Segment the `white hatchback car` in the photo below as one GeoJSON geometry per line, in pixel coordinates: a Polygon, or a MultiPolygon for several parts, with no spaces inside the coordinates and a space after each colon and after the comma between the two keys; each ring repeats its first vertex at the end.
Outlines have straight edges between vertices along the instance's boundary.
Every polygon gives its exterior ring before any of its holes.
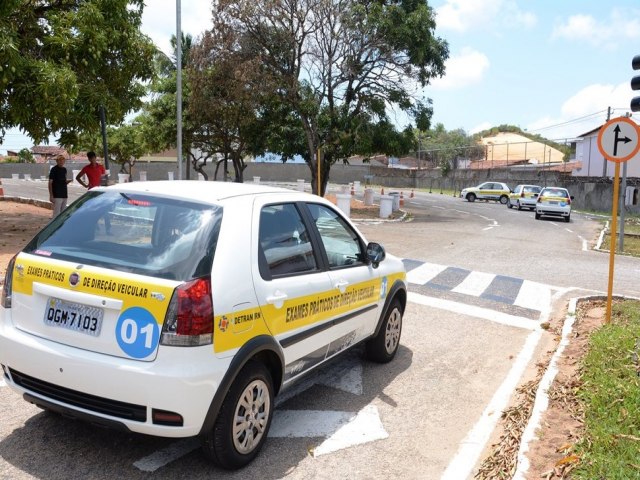
{"type": "Polygon", "coordinates": [[[10,262],[4,282],[0,310],[0,367],[6,383],[34,405],[98,424],[156,436],[175,437],[201,436],[204,453],[221,467],[233,469],[245,465],[256,456],[266,439],[274,409],[274,397],[298,378],[356,344],[364,341],[367,358],[386,363],[397,354],[407,296],[406,275],[402,261],[386,253],[381,244],[369,243],[332,203],[313,195],[273,187],[232,183],[186,182],[135,182],[91,189],[37,234],[10,262]]]}
{"type": "Polygon", "coordinates": [[[500,202],[502,204],[507,204],[508,202],[511,191],[507,184],[500,182],[485,182],[475,187],[468,187],[462,190],[460,194],[460,197],[465,199],[470,202],[473,202],[477,199],[486,201],[491,200],[500,202]]]}
{"type": "Polygon", "coordinates": [[[558,187],[545,187],[540,192],[535,207],[535,219],[539,219],[543,216],[554,216],[564,218],[565,222],[570,222],[571,210],[571,202],[573,198],[569,193],[567,189],[558,187]]]}

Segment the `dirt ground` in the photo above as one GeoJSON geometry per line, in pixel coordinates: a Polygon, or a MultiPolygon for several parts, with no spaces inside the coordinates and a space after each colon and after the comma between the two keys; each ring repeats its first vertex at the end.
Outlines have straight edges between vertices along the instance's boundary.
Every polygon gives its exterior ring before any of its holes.
{"type": "MultiPolygon", "coordinates": [[[[572,453],[572,447],[580,437],[581,427],[580,413],[572,393],[578,384],[577,373],[579,362],[586,349],[589,334],[603,323],[605,313],[603,302],[586,302],[579,310],[570,341],[559,361],[559,372],[550,390],[550,404],[543,416],[537,440],[533,442],[527,455],[530,463],[527,479],[553,479],[566,478],[578,459],[572,453]]],[[[51,210],[29,204],[17,203],[10,201],[0,201],[0,284],[4,279],[7,263],[51,218],[51,210]]],[[[351,217],[355,219],[379,219],[379,206],[366,206],[353,199],[351,217]]],[[[559,339],[563,318],[560,314],[549,327],[559,339]]],[[[517,453],[517,444],[507,448],[496,447],[497,455],[517,453]]],[[[513,462],[506,461],[502,464],[512,466],[503,468],[499,478],[509,478],[507,472],[513,468],[513,462]]],[[[535,393],[535,385],[531,385],[530,390],[535,393]]],[[[531,395],[524,395],[531,401],[531,395]]],[[[485,478],[495,478],[495,474],[485,478]]],[[[401,215],[394,211],[395,216],[401,215]]]]}

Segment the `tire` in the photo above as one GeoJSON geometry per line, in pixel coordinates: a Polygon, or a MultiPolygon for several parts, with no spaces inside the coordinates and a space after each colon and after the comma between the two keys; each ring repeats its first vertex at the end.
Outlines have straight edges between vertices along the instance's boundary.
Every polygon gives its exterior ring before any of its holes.
{"type": "Polygon", "coordinates": [[[396,355],[400,341],[402,326],[402,318],[403,312],[399,301],[395,298],[391,303],[377,335],[366,342],[365,349],[367,359],[379,363],[386,363],[391,361],[396,355]]]}
{"type": "Polygon", "coordinates": [[[541,216],[539,213],[535,213],[535,219],[538,220],[542,217],[541,216]]]}
{"type": "Polygon", "coordinates": [[[509,199],[508,198],[506,195],[502,195],[499,199],[499,202],[504,205],[505,204],[507,203],[509,199]]]}
{"type": "Polygon", "coordinates": [[[518,211],[521,211],[522,209],[522,207],[519,201],[517,203],[517,207],[518,211]]]}
{"type": "Polygon", "coordinates": [[[507,206],[509,209],[513,208],[513,204],[512,206],[510,199],[507,203],[507,206]]]}
{"type": "Polygon", "coordinates": [[[469,193],[466,198],[470,202],[475,202],[476,198],[476,195],[473,193],[469,193]]]}
{"type": "Polygon", "coordinates": [[[231,470],[240,468],[251,462],[258,454],[266,440],[273,415],[274,403],[273,383],[271,375],[264,365],[256,361],[249,361],[240,372],[234,381],[223,402],[212,430],[202,436],[202,449],[206,457],[222,468],[231,470]]]}
{"type": "Polygon", "coordinates": [[[570,215],[564,218],[564,219],[566,223],[569,223],[570,221],[570,215]]]}

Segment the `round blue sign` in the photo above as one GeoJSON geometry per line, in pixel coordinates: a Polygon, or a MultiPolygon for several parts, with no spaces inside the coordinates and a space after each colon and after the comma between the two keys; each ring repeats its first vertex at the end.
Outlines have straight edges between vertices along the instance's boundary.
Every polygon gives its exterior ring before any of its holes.
{"type": "Polygon", "coordinates": [[[133,307],[122,312],[118,319],[116,326],[116,338],[119,346],[128,356],[139,359],[144,358],[153,353],[157,346],[160,334],[160,329],[158,324],[152,314],[146,309],[139,307],[133,307]]]}

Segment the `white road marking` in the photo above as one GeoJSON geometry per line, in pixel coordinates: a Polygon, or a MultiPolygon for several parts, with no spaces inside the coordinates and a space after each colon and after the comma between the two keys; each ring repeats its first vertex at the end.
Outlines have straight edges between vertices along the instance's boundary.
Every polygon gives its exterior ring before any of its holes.
{"type": "Polygon", "coordinates": [[[483,231],[485,231],[490,230],[494,228],[494,226],[490,226],[483,229],[483,231]]]}
{"type": "Polygon", "coordinates": [[[549,309],[551,302],[551,289],[546,285],[531,281],[524,280],[519,290],[518,295],[513,305],[540,311],[545,311],[549,309]]]}
{"type": "Polygon", "coordinates": [[[442,209],[440,210],[444,210],[447,208],[440,206],[435,206],[435,205],[430,208],[442,209]]]}
{"type": "Polygon", "coordinates": [[[157,451],[148,456],[144,457],[133,464],[137,469],[147,472],[152,472],[178,459],[194,450],[200,446],[199,440],[195,438],[189,438],[177,441],[171,444],[167,447],[157,451]]]}
{"type": "Polygon", "coordinates": [[[570,233],[574,233],[571,229],[565,228],[566,231],[570,233]]]}
{"type": "Polygon", "coordinates": [[[496,275],[482,272],[472,271],[461,283],[452,290],[453,292],[465,294],[479,297],[492,282],[496,275]]]}
{"type": "Polygon", "coordinates": [[[501,416],[500,414],[506,407],[531,359],[542,334],[542,330],[537,330],[530,333],[523,348],[520,352],[508,374],[486,407],[480,418],[461,443],[456,454],[450,462],[441,479],[446,480],[456,480],[469,478],[476,463],[501,416]]]}
{"type": "Polygon", "coordinates": [[[429,263],[425,263],[420,266],[414,269],[407,272],[407,282],[422,285],[426,284],[429,281],[447,268],[447,266],[429,263]]]}
{"type": "Polygon", "coordinates": [[[456,211],[456,212],[468,215],[472,214],[469,212],[456,209],[453,210],[456,211]]]}
{"type": "Polygon", "coordinates": [[[327,437],[321,444],[310,450],[314,457],[326,454],[356,445],[362,444],[377,440],[388,438],[388,434],[382,425],[377,408],[372,405],[367,405],[359,413],[334,411],[298,410],[277,410],[276,409],[268,437],[284,438],[327,437]]]}
{"type": "Polygon", "coordinates": [[[0,378],[0,387],[4,387],[7,386],[7,385],[4,379],[0,378]]]}
{"type": "Polygon", "coordinates": [[[422,295],[412,292],[408,292],[408,300],[414,303],[435,308],[491,321],[497,323],[521,328],[531,330],[535,330],[539,328],[539,322],[534,320],[507,314],[497,311],[485,308],[422,295]]]}
{"type": "Polygon", "coordinates": [[[587,251],[588,249],[588,244],[587,240],[582,237],[583,236],[578,236],[582,243],[582,251],[587,251]]]}

